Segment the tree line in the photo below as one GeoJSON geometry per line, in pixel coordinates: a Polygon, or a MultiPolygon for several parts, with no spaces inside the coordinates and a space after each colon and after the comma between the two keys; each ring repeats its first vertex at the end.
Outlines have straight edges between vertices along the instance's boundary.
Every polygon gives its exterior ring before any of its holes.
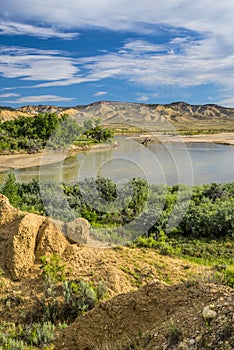
{"type": "Polygon", "coordinates": [[[85,121],[83,126],[78,125],[77,121],[65,114],[60,117],[53,113],[42,113],[32,117],[21,117],[11,121],[0,122],[0,136],[1,140],[0,145],[0,153],[10,153],[18,151],[25,151],[29,153],[37,152],[45,147],[58,148],[65,147],[77,141],[77,142],[86,140],[94,142],[105,142],[113,136],[112,132],[108,129],[104,129],[100,124],[100,119],[93,120],[93,119],[85,121]]]}

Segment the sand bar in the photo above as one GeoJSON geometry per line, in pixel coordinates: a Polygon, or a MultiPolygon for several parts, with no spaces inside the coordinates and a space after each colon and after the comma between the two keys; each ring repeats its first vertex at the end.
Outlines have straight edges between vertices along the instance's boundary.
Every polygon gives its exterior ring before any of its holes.
{"type": "Polygon", "coordinates": [[[90,146],[79,147],[75,146],[71,146],[69,150],[61,151],[47,151],[31,154],[26,153],[9,155],[0,155],[0,172],[7,171],[13,169],[20,169],[39,166],[44,165],[51,164],[63,161],[66,158],[77,153],[84,152],[92,151],[96,151],[102,149],[113,148],[118,146],[118,142],[114,142],[110,144],[98,144],[90,146]]]}
{"type": "Polygon", "coordinates": [[[130,137],[130,138],[140,142],[145,140],[148,138],[150,143],[151,142],[155,143],[172,142],[181,142],[188,143],[192,142],[197,143],[211,143],[227,145],[234,145],[234,134],[233,132],[231,133],[226,133],[210,134],[188,135],[173,135],[157,133],[147,134],[135,136],[130,137]]]}

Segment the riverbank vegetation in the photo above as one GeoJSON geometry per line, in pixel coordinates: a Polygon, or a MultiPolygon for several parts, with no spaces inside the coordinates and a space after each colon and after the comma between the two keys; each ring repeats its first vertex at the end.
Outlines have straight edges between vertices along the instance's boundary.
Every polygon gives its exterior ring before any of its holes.
{"type": "Polygon", "coordinates": [[[107,227],[114,227],[123,226],[135,220],[141,225],[142,234],[153,235],[156,239],[161,231],[167,232],[169,223],[179,221],[169,233],[170,237],[179,236],[197,238],[220,238],[228,236],[233,238],[234,230],[234,183],[201,185],[191,188],[185,185],[176,185],[172,186],[162,185],[149,185],[143,178],[134,178],[119,186],[109,179],[103,178],[87,178],[75,184],[58,184],[51,182],[40,183],[34,179],[28,183],[18,183],[13,173],[9,173],[5,182],[1,187],[1,192],[7,196],[13,205],[23,210],[45,215],[49,214],[55,218],[68,221],[78,216],[86,218],[93,226],[103,225],[107,227]],[[64,206],[64,199],[69,205],[64,206]]]}
{"type": "Polygon", "coordinates": [[[0,148],[0,153],[6,154],[20,152],[35,153],[46,147],[54,149],[66,147],[74,143],[81,146],[92,143],[106,142],[107,140],[112,138],[113,134],[111,130],[102,128],[99,119],[86,121],[83,126],[78,125],[76,120],[71,118],[67,115],[63,115],[60,117],[52,113],[46,114],[39,114],[33,117],[21,117],[17,119],[3,122],[0,123],[0,135],[1,139],[0,148]]]}
{"type": "Polygon", "coordinates": [[[118,186],[110,180],[105,178],[90,178],[74,184],[39,183],[36,179],[28,183],[18,183],[11,172],[0,189],[0,192],[7,196],[12,204],[22,210],[50,216],[63,221],[71,221],[77,217],[83,217],[91,223],[94,234],[98,239],[111,241],[113,243],[121,244],[122,235],[127,233],[132,246],[156,249],[162,254],[174,256],[186,257],[197,262],[217,265],[220,270],[225,270],[229,265],[229,285],[234,285],[233,255],[234,249],[234,183],[220,184],[212,184],[190,187],[183,185],[168,186],[164,185],[150,185],[142,178],[132,178],[128,183],[118,186]]]}

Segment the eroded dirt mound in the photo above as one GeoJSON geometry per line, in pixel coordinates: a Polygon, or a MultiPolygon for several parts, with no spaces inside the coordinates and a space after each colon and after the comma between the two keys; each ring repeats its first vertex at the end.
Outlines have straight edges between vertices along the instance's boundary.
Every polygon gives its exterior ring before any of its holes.
{"type": "Polygon", "coordinates": [[[51,219],[31,213],[25,213],[18,210],[11,206],[6,196],[0,195],[0,268],[8,271],[13,279],[16,280],[23,278],[34,265],[35,259],[39,259],[41,255],[56,254],[62,255],[65,249],[69,247],[70,244],[64,235],[69,233],[68,228],[64,234],[63,230],[63,226],[67,228],[72,227],[72,233],[73,243],[87,240],[88,234],[89,223],[82,219],[82,225],[79,226],[79,220],[66,224],[56,222],[51,219]]]}
{"type": "Polygon", "coordinates": [[[35,253],[37,235],[43,221],[43,218],[34,214],[28,214],[23,217],[20,217],[8,224],[5,224],[0,230],[0,234],[5,240],[2,245],[4,245],[3,251],[5,252],[5,266],[10,273],[13,279],[19,279],[23,277],[34,263],[35,258],[34,251],[35,253]]]}
{"type": "Polygon", "coordinates": [[[186,350],[199,349],[233,349],[234,343],[233,323],[234,307],[234,292],[230,288],[211,284],[204,285],[198,284],[186,284],[170,286],[158,282],[146,285],[135,292],[119,295],[108,301],[103,303],[88,313],[80,317],[64,331],[57,343],[54,350],[85,350],[110,349],[114,350],[121,349],[182,349],[186,350]],[[213,310],[215,315],[213,319],[204,320],[202,313],[207,305],[213,310]],[[226,341],[229,346],[224,348],[226,341]]]}
{"type": "Polygon", "coordinates": [[[0,226],[7,223],[12,221],[18,217],[19,215],[19,211],[12,206],[11,206],[7,197],[2,194],[0,194],[0,226]]]}

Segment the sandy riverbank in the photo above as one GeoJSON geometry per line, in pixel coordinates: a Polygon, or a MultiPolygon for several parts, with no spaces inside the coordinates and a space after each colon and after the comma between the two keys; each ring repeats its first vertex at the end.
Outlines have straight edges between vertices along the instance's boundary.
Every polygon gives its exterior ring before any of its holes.
{"type": "Polygon", "coordinates": [[[151,142],[155,143],[172,142],[181,142],[188,143],[192,142],[199,143],[212,143],[228,145],[234,145],[234,134],[233,132],[231,133],[224,133],[210,134],[188,135],[173,135],[155,134],[141,135],[133,137],[130,137],[130,138],[140,142],[141,141],[143,141],[148,138],[151,142]]]}
{"type": "Polygon", "coordinates": [[[115,147],[119,146],[117,142],[114,142],[110,144],[98,144],[90,146],[84,146],[80,147],[76,146],[71,146],[70,149],[63,151],[46,151],[38,153],[32,154],[25,153],[21,154],[5,155],[0,155],[0,172],[7,171],[11,169],[20,169],[50,164],[62,161],[66,158],[80,152],[96,151],[102,149],[106,149],[115,147]]]}

